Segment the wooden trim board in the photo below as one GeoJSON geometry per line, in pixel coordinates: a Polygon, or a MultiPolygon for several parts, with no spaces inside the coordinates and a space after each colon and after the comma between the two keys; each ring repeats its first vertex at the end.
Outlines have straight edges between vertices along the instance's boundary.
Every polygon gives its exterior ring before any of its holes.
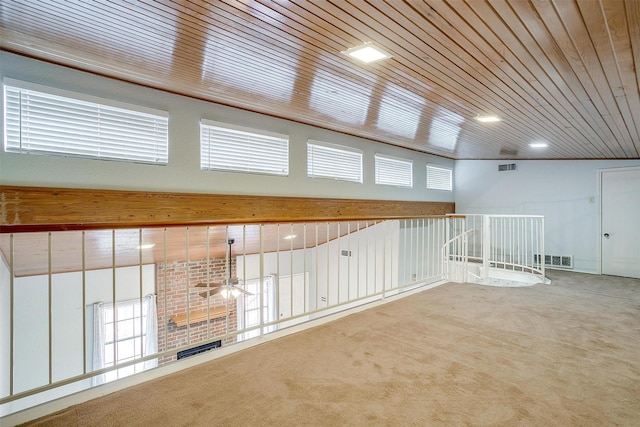
{"type": "Polygon", "coordinates": [[[289,197],[155,192],[37,187],[0,186],[0,232],[48,231],[82,229],[167,226],[173,225],[218,224],[375,219],[389,219],[431,216],[455,213],[454,202],[433,202],[289,197]]]}
{"type": "Polygon", "coordinates": [[[225,317],[227,313],[227,310],[225,306],[218,307],[211,307],[208,313],[207,310],[191,311],[187,320],[187,312],[171,316],[170,321],[174,323],[178,327],[182,327],[187,325],[187,323],[192,324],[199,323],[207,320],[207,319],[211,320],[223,317],[225,317]]]}

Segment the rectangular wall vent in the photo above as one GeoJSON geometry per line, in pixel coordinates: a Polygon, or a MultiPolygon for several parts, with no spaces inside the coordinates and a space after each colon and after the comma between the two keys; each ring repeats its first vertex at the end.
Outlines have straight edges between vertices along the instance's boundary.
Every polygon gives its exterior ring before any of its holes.
{"type": "Polygon", "coordinates": [[[344,256],[351,257],[352,252],[349,250],[341,250],[341,255],[344,256]]]}
{"type": "Polygon", "coordinates": [[[498,166],[498,170],[499,172],[508,171],[513,171],[517,170],[517,164],[515,163],[511,163],[507,164],[499,164],[498,166]]]}
{"type": "Polygon", "coordinates": [[[198,354],[221,347],[221,339],[213,342],[201,345],[184,350],[177,352],[177,359],[180,359],[198,354]]]}
{"type": "MultiPolygon", "coordinates": [[[[569,269],[573,269],[573,257],[569,255],[545,255],[545,267],[560,268],[569,269]]],[[[540,263],[541,256],[538,254],[534,254],[534,265],[539,267],[540,263]]]]}

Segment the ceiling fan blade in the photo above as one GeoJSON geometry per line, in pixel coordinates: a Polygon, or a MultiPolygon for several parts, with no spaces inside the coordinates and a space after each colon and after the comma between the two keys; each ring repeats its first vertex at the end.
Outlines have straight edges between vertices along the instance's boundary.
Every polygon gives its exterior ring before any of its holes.
{"type": "Polygon", "coordinates": [[[243,289],[237,286],[233,286],[233,289],[237,290],[242,293],[246,295],[250,295],[250,296],[254,295],[254,294],[243,289]]]}
{"type": "MultiPolygon", "coordinates": [[[[209,283],[209,288],[219,288],[225,285],[221,284],[223,283],[216,282],[213,282],[209,283]]],[[[194,286],[196,287],[205,288],[207,287],[207,283],[199,283],[194,286]]]]}
{"type": "Polygon", "coordinates": [[[222,288],[213,288],[208,291],[198,293],[202,298],[206,298],[210,296],[212,296],[218,294],[222,291],[222,288]]]}

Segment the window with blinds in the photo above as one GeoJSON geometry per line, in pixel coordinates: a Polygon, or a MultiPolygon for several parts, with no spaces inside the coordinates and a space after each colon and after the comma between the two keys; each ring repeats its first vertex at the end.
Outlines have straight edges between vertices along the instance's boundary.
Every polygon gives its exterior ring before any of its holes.
{"type": "Polygon", "coordinates": [[[52,155],[135,162],[164,165],[168,164],[168,113],[166,112],[42,86],[13,80],[4,79],[4,107],[5,151],[14,153],[52,155]]]}
{"type": "Polygon", "coordinates": [[[413,187],[413,174],[412,170],[413,162],[410,160],[398,158],[381,154],[375,154],[375,183],[381,185],[387,185],[403,187],[413,187]]]}
{"type": "Polygon", "coordinates": [[[448,168],[432,165],[427,165],[426,169],[427,173],[427,188],[430,189],[452,191],[452,170],[448,168]]]}
{"type": "Polygon", "coordinates": [[[308,141],[307,146],[307,173],[308,177],[329,179],[361,183],[363,182],[362,151],[348,147],[316,141],[308,141]]]}
{"type": "Polygon", "coordinates": [[[288,135],[273,133],[220,123],[203,119],[200,126],[201,150],[201,170],[209,170],[228,171],[288,176],[289,172],[289,139],[288,135]]]}

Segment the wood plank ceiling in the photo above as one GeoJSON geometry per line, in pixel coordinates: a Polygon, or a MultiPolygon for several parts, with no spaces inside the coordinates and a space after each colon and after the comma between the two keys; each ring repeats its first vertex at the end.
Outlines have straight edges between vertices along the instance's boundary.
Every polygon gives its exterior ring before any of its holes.
{"type": "Polygon", "coordinates": [[[640,55],[640,1],[634,0],[467,0],[207,0],[187,1],[155,0],[2,0],[0,7],[0,47],[4,50],[179,94],[250,110],[454,159],[627,159],[640,157],[640,76],[637,68],[640,55]],[[393,55],[392,59],[364,65],[340,52],[369,41],[393,55]],[[488,114],[498,115],[503,121],[484,125],[473,120],[475,116],[488,114]],[[529,143],[547,142],[547,149],[532,149],[529,143]]]}

